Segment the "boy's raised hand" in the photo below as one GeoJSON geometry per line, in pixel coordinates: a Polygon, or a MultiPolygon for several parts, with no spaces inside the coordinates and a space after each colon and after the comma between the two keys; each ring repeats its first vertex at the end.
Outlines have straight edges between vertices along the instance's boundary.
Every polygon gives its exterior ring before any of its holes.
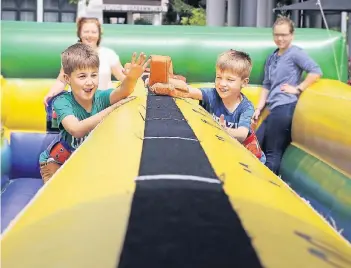
{"type": "Polygon", "coordinates": [[[138,58],[137,59],[137,54],[135,51],[132,56],[131,62],[128,69],[129,69],[126,73],[128,77],[135,79],[137,79],[141,77],[141,76],[145,71],[151,60],[151,59],[146,60],[146,56],[143,52],[141,53],[140,54],[138,58]]]}

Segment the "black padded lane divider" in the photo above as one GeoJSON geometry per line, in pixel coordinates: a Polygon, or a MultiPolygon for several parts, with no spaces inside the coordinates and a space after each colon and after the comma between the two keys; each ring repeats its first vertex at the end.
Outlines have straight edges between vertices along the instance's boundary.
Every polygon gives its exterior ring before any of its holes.
{"type": "Polygon", "coordinates": [[[228,199],[196,136],[186,121],[172,98],[150,95],[147,100],[145,134],[139,176],[136,180],[136,189],[134,194],[128,227],[122,251],[119,259],[118,268],[137,268],[141,267],[162,268],[245,267],[262,267],[250,239],[242,226],[237,214],[232,208],[228,199]]]}

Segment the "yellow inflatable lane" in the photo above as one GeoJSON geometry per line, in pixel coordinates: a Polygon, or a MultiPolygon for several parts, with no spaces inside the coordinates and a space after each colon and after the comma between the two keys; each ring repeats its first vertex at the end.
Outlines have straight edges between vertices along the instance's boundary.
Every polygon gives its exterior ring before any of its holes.
{"type": "Polygon", "coordinates": [[[2,241],[2,267],[143,267],[204,267],[287,267],[351,267],[351,246],[288,187],[274,175],[237,141],[231,139],[203,109],[192,101],[152,95],[146,96],[141,81],[135,94],[137,98],[111,113],[94,131],[58,172],[42,189],[5,232],[2,241]]]}
{"type": "Polygon", "coordinates": [[[223,181],[225,192],[229,197],[232,205],[239,215],[244,227],[249,234],[262,262],[265,267],[330,267],[331,262],[339,267],[351,267],[351,249],[348,243],[327,224],[325,220],[321,217],[276,176],[263,165],[238,142],[232,139],[225,133],[211,120],[211,116],[198,106],[189,105],[189,101],[177,99],[177,104],[199,140],[217,175],[223,181]]]}
{"type": "Polygon", "coordinates": [[[143,133],[146,102],[146,94],[139,80],[138,89],[133,94],[141,96],[119,108],[109,115],[91,134],[84,143],[55,175],[40,191],[36,197],[18,217],[17,221],[5,231],[2,240],[2,267],[52,267],[56,265],[63,267],[114,267],[117,254],[121,249],[123,238],[125,233],[135,186],[133,179],[138,175],[138,171],[142,148],[142,138],[143,133]]]}

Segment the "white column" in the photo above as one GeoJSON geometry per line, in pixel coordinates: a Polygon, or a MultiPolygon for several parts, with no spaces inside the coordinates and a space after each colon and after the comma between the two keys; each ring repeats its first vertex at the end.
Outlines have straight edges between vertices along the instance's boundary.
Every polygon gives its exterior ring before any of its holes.
{"type": "Polygon", "coordinates": [[[207,0],[206,3],[206,24],[209,26],[224,26],[225,22],[225,0],[207,0]]]}
{"type": "Polygon", "coordinates": [[[348,14],[348,40],[347,44],[348,46],[348,57],[351,57],[351,12],[349,13],[348,14]]]}
{"type": "Polygon", "coordinates": [[[347,34],[347,30],[348,16],[347,12],[343,11],[345,12],[341,12],[341,32],[346,35],[347,34]]]}
{"type": "Polygon", "coordinates": [[[266,27],[267,25],[267,18],[269,15],[268,11],[269,12],[273,12],[274,11],[270,10],[267,9],[268,5],[268,1],[270,0],[258,0],[257,3],[257,19],[256,26],[259,27],[266,27]]]}
{"type": "MultiPolygon", "coordinates": [[[[241,9],[240,14],[240,25],[246,27],[254,27],[256,26],[257,8],[257,0],[241,0],[241,4],[240,5],[241,9]]],[[[262,0],[258,0],[260,1],[262,0]]]]}
{"type": "Polygon", "coordinates": [[[163,23],[163,14],[161,11],[159,14],[160,21],[160,25],[164,24],[163,23]]]}
{"type": "Polygon", "coordinates": [[[134,24],[133,12],[129,11],[128,13],[127,11],[127,24],[134,24]]]}
{"type": "Polygon", "coordinates": [[[313,28],[321,28],[322,26],[322,16],[320,12],[311,12],[310,17],[310,27],[313,28]]]}
{"type": "Polygon", "coordinates": [[[43,8],[43,0],[37,0],[37,22],[43,22],[44,11],[43,8]]]}
{"type": "MultiPolygon", "coordinates": [[[[300,11],[298,10],[293,10],[291,14],[291,19],[294,21],[295,27],[299,27],[300,22],[300,18],[299,15],[300,11]]],[[[295,4],[300,2],[300,0],[292,0],[292,4],[295,4]]]]}
{"type": "Polygon", "coordinates": [[[227,16],[228,26],[239,26],[240,24],[240,0],[228,0],[228,5],[227,16]]]}
{"type": "Polygon", "coordinates": [[[276,0],[268,0],[267,3],[267,18],[266,22],[267,27],[272,27],[274,22],[275,15],[273,11],[273,10],[276,6],[276,0]]]}
{"type": "Polygon", "coordinates": [[[304,11],[304,19],[303,23],[304,21],[303,26],[306,28],[310,28],[311,22],[311,16],[309,11],[304,11]]]}
{"type": "Polygon", "coordinates": [[[155,13],[154,15],[152,24],[157,26],[160,25],[161,25],[160,17],[159,13],[155,13]]]}

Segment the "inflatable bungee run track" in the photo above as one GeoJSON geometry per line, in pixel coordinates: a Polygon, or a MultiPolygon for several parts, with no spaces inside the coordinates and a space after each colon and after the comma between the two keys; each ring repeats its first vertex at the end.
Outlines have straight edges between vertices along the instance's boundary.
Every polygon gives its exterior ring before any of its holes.
{"type": "MultiPolygon", "coordinates": [[[[136,98],[113,112],[96,128],[48,183],[43,185],[39,171],[38,156],[58,133],[49,130],[43,99],[60,70],[60,52],[76,41],[74,24],[2,22],[1,55],[1,116],[3,131],[1,151],[1,212],[2,236],[1,241],[2,267],[197,267],[264,267],[290,268],[302,267],[351,268],[351,87],[347,85],[347,60],[345,38],[337,32],[328,33],[321,29],[297,29],[294,43],[303,48],[323,68],[323,78],[303,93],[298,102],[293,120],[292,141],[282,158],[281,177],[276,176],[238,142],[230,138],[198,103],[193,100],[152,95],[139,80],[133,94],[136,98]]],[[[253,69],[249,86],[242,91],[256,106],[260,95],[265,58],[275,49],[270,28],[217,28],[201,27],[104,25],[102,45],[114,49],[119,55],[123,64],[129,61],[133,51],[172,56],[175,73],[186,76],[187,82],[195,86],[212,86],[215,74],[214,66],[218,54],[230,48],[247,51],[253,59],[253,69]]]]}

